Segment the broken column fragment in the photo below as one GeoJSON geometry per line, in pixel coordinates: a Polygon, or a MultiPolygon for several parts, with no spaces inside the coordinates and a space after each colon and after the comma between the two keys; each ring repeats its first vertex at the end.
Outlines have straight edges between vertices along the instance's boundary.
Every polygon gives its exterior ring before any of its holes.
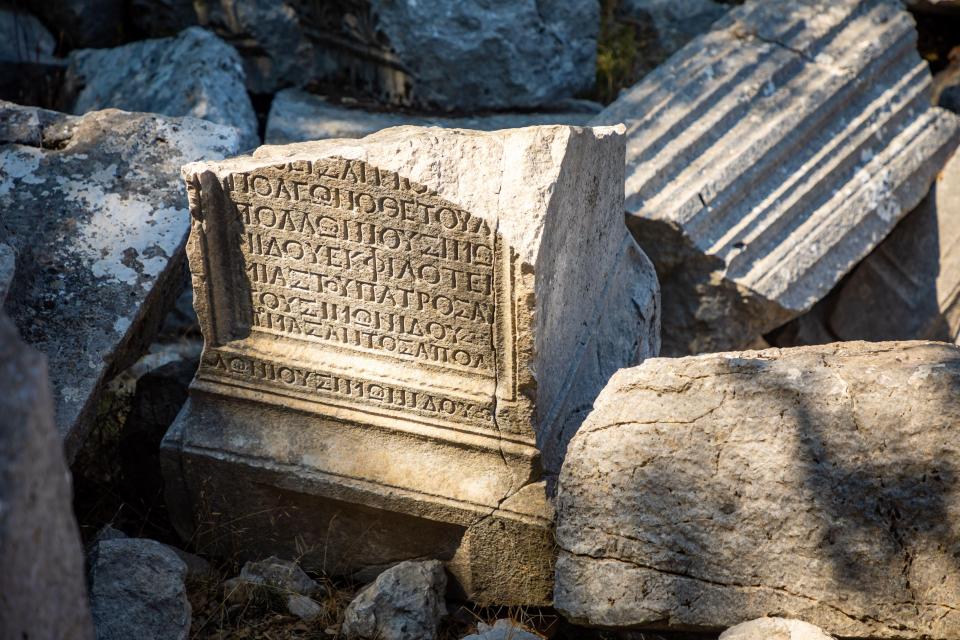
{"type": "Polygon", "coordinates": [[[205,348],[189,400],[164,440],[162,453],[168,500],[179,531],[228,549],[235,539],[249,555],[299,556],[305,567],[340,574],[385,567],[404,559],[435,557],[446,561],[464,590],[478,602],[547,603],[552,587],[552,516],[542,481],[557,474],[566,446],[602,385],[616,369],[658,352],[659,302],[655,274],[622,223],[622,130],[550,126],[492,132],[397,127],[357,140],[331,140],[259,149],[253,156],[184,167],[193,218],[188,253],[205,348]]]}
{"type": "Polygon", "coordinates": [[[572,620],[610,628],[668,628],[711,631],[766,615],[802,619],[840,637],[956,640],[960,635],[960,540],[955,533],[960,525],[960,442],[955,435],[960,413],[960,347],[932,342],[855,343],[656,359],[617,373],[596,401],[595,408],[572,441],[560,479],[557,502],[558,561],[555,606],[572,620]]]}
{"type": "Polygon", "coordinates": [[[924,339],[954,342],[960,337],[960,154],[955,154],[941,171],[924,201],[900,222],[890,235],[833,290],[807,313],[774,332],[770,339],[778,346],[797,346],[847,340],[887,340],[924,339]]]}
{"type": "Polygon", "coordinates": [[[182,281],[183,248],[189,224],[179,166],[188,161],[219,158],[237,152],[238,140],[235,129],[189,118],[174,118],[109,110],[78,117],[0,102],[0,230],[16,256],[16,273],[4,306],[26,340],[47,355],[56,404],[56,420],[70,462],[78,449],[95,412],[102,382],[131,365],[156,334],[166,306],[172,305],[182,281]]]}
{"type": "Polygon", "coordinates": [[[929,106],[931,75],[915,50],[916,34],[911,17],[897,3],[880,0],[770,0],[737,7],[601,113],[593,123],[628,125],[626,201],[628,225],[656,266],[664,294],[664,354],[675,355],[740,347],[810,308],[882,239],[903,215],[918,204],[958,139],[955,116],[929,106]]]}

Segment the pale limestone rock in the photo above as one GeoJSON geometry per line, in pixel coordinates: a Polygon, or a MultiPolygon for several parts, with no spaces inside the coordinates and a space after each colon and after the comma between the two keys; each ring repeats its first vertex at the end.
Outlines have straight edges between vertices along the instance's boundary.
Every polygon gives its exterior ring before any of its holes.
{"type": "Polygon", "coordinates": [[[655,265],[665,293],[665,354],[674,355],[739,348],[809,309],[867,254],[922,197],[959,138],[956,117],[929,105],[931,80],[927,66],[915,51],[916,32],[911,17],[891,0],[763,0],[737,7],[601,113],[595,124],[626,123],[628,136],[625,191],[628,225],[655,265]]]}
{"type": "Polygon", "coordinates": [[[374,112],[332,104],[323,98],[297,89],[287,89],[277,93],[272,101],[265,134],[266,144],[281,144],[335,138],[360,138],[385,128],[404,125],[437,126],[448,128],[463,128],[489,131],[528,126],[552,124],[584,125],[597,114],[591,110],[532,113],[499,113],[469,116],[420,116],[394,112],[374,112]]]}
{"type": "Polygon", "coordinates": [[[215,159],[237,152],[236,130],[191,118],[180,119],[107,110],[78,117],[0,102],[0,219],[5,241],[17,254],[16,275],[4,306],[27,340],[48,356],[56,406],[56,420],[70,462],[85,436],[104,382],[130,365],[149,344],[182,282],[183,248],[190,222],[178,169],[185,161],[215,159]]]}
{"type": "Polygon", "coordinates": [[[363,589],[349,605],[345,611],[341,634],[346,640],[431,640],[437,637],[438,623],[447,614],[444,598],[447,581],[442,562],[434,560],[423,562],[405,561],[383,572],[374,582],[363,589]]]}
{"type": "Polygon", "coordinates": [[[604,627],[644,627],[712,630],[769,614],[802,619],[840,637],[960,639],[960,541],[955,533],[960,525],[960,445],[955,433],[960,416],[960,347],[930,342],[851,343],[815,347],[716,354],[676,359],[654,359],[616,374],[595,403],[595,408],[571,443],[559,483],[557,538],[560,549],[554,605],[570,619],[604,627]]]}
{"type": "Polygon", "coordinates": [[[719,640],[833,640],[833,638],[814,625],[798,620],[773,617],[768,617],[742,623],[727,630],[720,636],[719,640]]]}
{"type": "Polygon", "coordinates": [[[478,602],[547,603],[552,586],[552,513],[544,492],[559,470],[567,443],[612,372],[657,353],[659,345],[659,299],[654,270],[622,225],[622,133],[617,129],[552,126],[494,132],[406,127],[385,130],[361,140],[334,140],[260,149],[251,157],[185,166],[194,224],[188,247],[198,315],[207,344],[189,401],[164,440],[162,452],[168,499],[179,532],[189,539],[202,517],[244,518],[242,530],[218,532],[218,545],[228,547],[233,536],[251,555],[301,556],[305,568],[335,575],[385,567],[404,559],[435,557],[446,561],[463,589],[478,602]]]}
{"type": "Polygon", "coordinates": [[[97,640],[128,640],[136,638],[164,640],[186,640],[189,636],[191,621],[191,606],[187,597],[185,585],[187,566],[170,547],[149,539],[123,538],[105,540],[97,544],[91,552],[89,575],[91,604],[97,640]]]}
{"type": "Polygon", "coordinates": [[[925,200],[900,223],[882,243],[842,281],[840,285],[810,311],[774,333],[773,339],[777,346],[794,346],[825,343],[843,340],[868,340],[873,341],[923,339],[956,342],[960,337],[960,154],[954,154],[939,174],[925,200]]]}
{"type": "Polygon", "coordinates": [[[70,111],[77,114],[107,108],[157,113],[172,116],[190,116],[233,127],[240,132],[242,149],[252,149],[260,144],[257,119],[245,87],[245,75],[240,57],[236,50],[212,33],[199,27],[190,27],[175,37],[140,41],[110,49],[86,49],[70,52],[66,78],[72,97],[70,111]]]}
{"type": "Polygon", "coordinates": [[[55,638],[67,640],[90,640],[93,634],[84,576],[83,557],[77,524],[72,511],[71,478],[54,424],[53,405],[44,357],[23,343],[9,319],[0,310],[0,377],[4,387],[0,397],[0,568],[0,638],[55,638]]]}
{"type": "Polygon", "coordinates": [[[532,633],[521,627],[508,619],[501,619],[496,621],[493,625],[488,625],[482,622],[478,623],[477,633],[462,637],[462,640],[540,640],[541,636],[532,633]]]}

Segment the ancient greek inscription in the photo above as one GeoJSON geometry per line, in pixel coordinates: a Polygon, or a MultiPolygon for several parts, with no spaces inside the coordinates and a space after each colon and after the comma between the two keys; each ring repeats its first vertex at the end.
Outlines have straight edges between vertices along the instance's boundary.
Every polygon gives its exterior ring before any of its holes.
{"type": "Polygon", "coordinates": [[[315,162],[302,161],[231,175],[225,186],[242,222],[243,236],[240,241],[253,312],[251,330],[353,350],[493,376],[495,362],[492,351],[495,304],[496,235],[487,222],[396,174],[356,160],[334,158],[315,162]]]}
{"type": "Polygon", "coordinates": [[[208,348],[202,362],[202,371],[205,377],[220,376],[252,382],[259,387],[272,387],[311,400],[324,400],[343,401],[388,410],[398,410],[431,418],[450,419],[488,427],[493,423],[489,407],[466,399],[449,397],[441,394],[422,391],[396,384],[374,382],[358,377],[311,369],[208,348]]]}

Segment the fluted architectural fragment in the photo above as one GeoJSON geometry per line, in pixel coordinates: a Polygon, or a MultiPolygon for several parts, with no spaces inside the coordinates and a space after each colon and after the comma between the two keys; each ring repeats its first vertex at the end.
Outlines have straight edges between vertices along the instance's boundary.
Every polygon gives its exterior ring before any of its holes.
{"type": "Polygon", "coordinates": [[[596,124],[626,122],[628,133],[626,191],[627,223],[656,266],[662,285],[664,322],[663,353],[672,355],[740,347],[810,308],[887,235],[902,215],[918,204],[950,151],[956,146],[958,127],[954,116],[929,105],[931,76],[916,51],[913,19],[895,3],[883,0],[767,0],[738,7],[601,113],[596,124]]]}

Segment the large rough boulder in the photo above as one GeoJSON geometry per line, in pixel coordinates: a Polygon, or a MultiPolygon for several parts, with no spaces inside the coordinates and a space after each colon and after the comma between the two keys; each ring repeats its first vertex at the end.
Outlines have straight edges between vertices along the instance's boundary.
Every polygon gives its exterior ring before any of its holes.
{"type": "Polygon", "coordinates": [[[21,342],[14,324],[0,311],[0,377],[4,387],[0,397],[0,568],[0,638],[50,638],[81,640],[92,638],[92,628],[84,579],[83,558],[77,525],[73,515],[70,477],[54,422],[53,405],[44,357],[21,342]]]}
{"type": "Polygon", "coordinates": [[[960,138],[960,126],[955,115],[929,105],[932,84],[928,67],[915,51],[916,29],[911,16],[892,0],[763,0],[736,7],[597,116],[594,124],[626,123],[628,135],[625,188],[628,225],[654,263],[663,288],[665,356],[743,348],[760,336],[807,311],[886,236],[901,218],[921,201],[934,177],[960,138]]]}
{"type": "Polygon", "coordinates": [[[615,374],[569,448],[559,486],[557,538],[560,547],[554,605],[574,621],[609,627],[643,627],[715,630],[768,614],[803,619],[841,637],[960,639],[960,537],[960,439],[960,347],[932,342],[855,343],[653,360],[615,374]]]}
{"type": "Polygon", "coordinates": [[[171,116],[191,116],[234,127],[240,131],[242,149],[259,146],[257,119],[245,87],[245,75],[241,58],[235,49],[210,32],[199,27],[190,27],[175,37],[142,41],[110,49],[83,49],[70,53],[66,79],[69,93],[76,93],[69,111],[78,114],[111,107],[131,111],[153,112],[171,116]]]}
{"type": "Polygon", "coordinates": [[[797,346],[847,340],[864,340],[875,341],[921,339],[955,342],[960,338],[960,154],[954,154],[940,173],[924,201],[899,223],[886,239],[844,279],[831,293],[808,312],[775,332],[770,338],[778,346],[797,346]]]}
{"type": "Polygon", "coordinates": [[[597,37],[599,29],[599,3],[595,0],[557,0],[550,2],[502,0],[487,3],[446,0],[442,2],[407,2],[392,0],[374,0],[373,5],[377,29],[385,35],[390,47],[409,72],[413,101],[447,109],[470,110],[539,106],[589,89],[594,81],[597,37]]]}
{"type": "Polygon", "coordinates": [[[191,620],[191,606],[187,597],[185,585],[187,566],[172,548],[152,540],[129,538],[116,538],[98,542],[90,554],[89,580],[92,612],[98,640],[129,640],[136,637],[145,640],[186,640],[189,636],[191,620]]]}
{"type": "Polygon", "coordinates": [[[585,101],[568,101],[572,104],[561,110],[537,113],[521,112],[449,117],[418,115],[395,112],[378,112],[332,104],[324,98],[296,89],[287,89],[277,93],[272,101],[264,138],[267,144],[282,144],[334,138],[360,138],[385,128],[404,125],[433,126],[491,131],[502,129],[551,124],[585,125],[597,113],[590,108],[593,103],[585,101]],[[570,107],[579,107],[577,112],[570,107]]]}
{"type": "Polygon", "coordinates": [[[375,581],[360,592],[347,608],[341,632],[346,640],[429,640],[437,637],[438,623],[446,613],[444,598],[447,582],[442,562],[433,560],[424,562],[405,561],[383,572],[375,581]]]}
{"type": "Polygon", "coordinates": [[[68,461],[72,459],[93,417],[103,382],[132,364],[158,331],[166,307],[172,305],[183,283],[184,245],[190,224],[185,190],[179,176],[180,165],[193,160],[221,158],[236,153],[239,141],[235,129],[191,118],[181,119],[108,110],[77,117],[0,102],[0,222],[6,241],[17,254],[17,274],[4,306],[26,340],[47,354],[54,391],[57,426],[65,442],[68,461]]]}

